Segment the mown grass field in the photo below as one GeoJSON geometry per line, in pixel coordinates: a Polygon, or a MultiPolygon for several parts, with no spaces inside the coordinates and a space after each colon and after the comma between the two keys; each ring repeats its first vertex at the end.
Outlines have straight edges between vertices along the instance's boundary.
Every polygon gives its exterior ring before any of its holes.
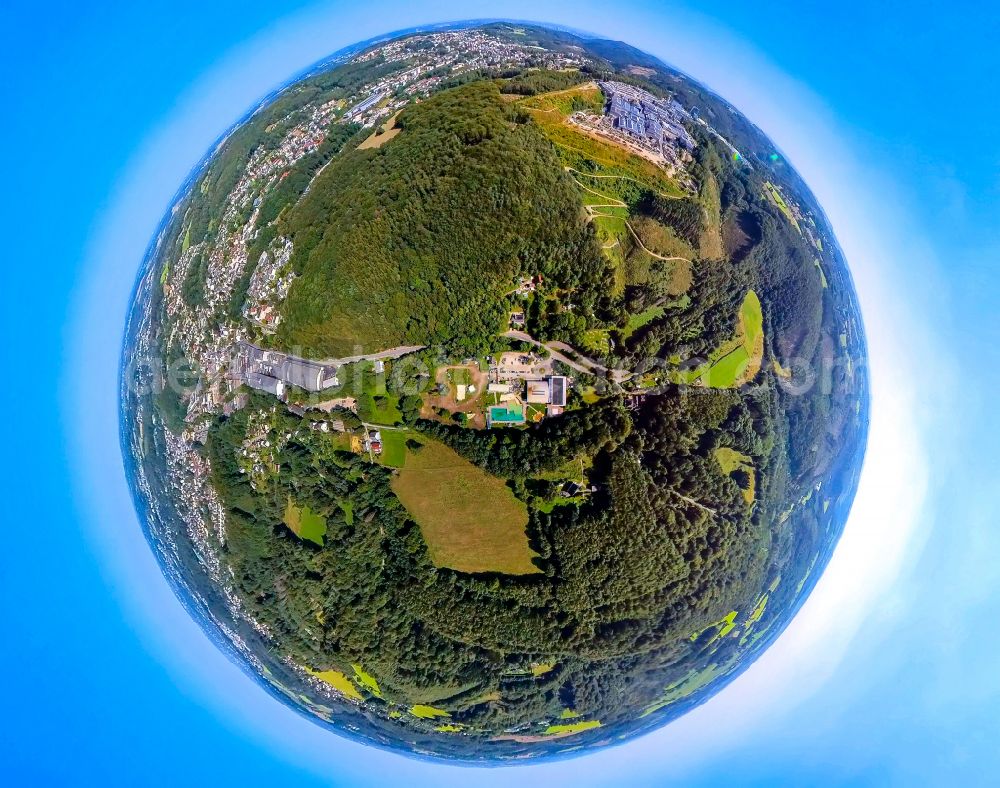
{"type": "Polygon", "coordinates": [[[503,481],[471,463],[443,444],[421,437],[424,444],[418,451],[406,448],[405,464],[391,482],[394,492],[420,527],[431,558],[435,565],[469,573],[531,574],[540,571],[532,562],[533,555],[525,533],[528,517],[526,505],[517,499],[503,481]]]}
{"type": "Polygon", "coordinates": [[[772,202],[781,212],[797,231],[801,233],[801,229],[791,209],[784,199],[780,191],[775,185],[768,181],[765,184],[765,192],[772,202]]]}
{"type": "Polygon", "coordinates": [[[358,414],[363,420],[377,424],[388,425],[399,424],[402,420],[402,415],[398,407],[399,399],[398,395],[386,393],[375,397],[365,394],[358,398],[358,414]]]}
{"type": "Polygon", "coordinates": [[[729,475],[738,470],[742,470],[746,472],[749,478],[748,488],[742,490],[744,500],[751,505],[755,499],[756,475],[752,458],[730,447],[719,447],[713,453],[724,474],[729,475]]]}
{"type": "Polygon", "coordinates": [[[402,430],[386,430],[381,430],[382,453],[379,458],[383,465],[398,468],[403,467],[406,459],[406,442],[409,432],[402,430]]]}
{"type": "Polygon", "coordinates": [[[284,514],[283,521],[287,527],[301,539],[311,541],[323,547],[327,527],[326,518],[316,513],[312,512],[308,506],[299,508],[289,497],[284,514]]]}
{"type": "Polygon", "coordinates": [[[758,297],[754,291],[750,290],[744,300],[738,316],[736,337],[724,343],[711,354],[707,363],[675,374],[676,382],[692,384],[697,383],[712,388],[732,388],[752,380],[759,372],[763,358],[764,340],[762,308],[758,297]]]}
{"type": "Polygon", "coordinates": [[[401,129],[397,127],[396,122],[400,113],[398,111],[392,118],[370,136],[360,143],[357,150],[377,149],[392,139],[400,133],[401,129]]]}
{"type": "Polygon", "coordinates": [[[465,367],[460,367],[448,370],[448,377],[452,384],[457,385],[463,385],[468,386],[472,384],[472,376],[470,370],[465,367]]]}

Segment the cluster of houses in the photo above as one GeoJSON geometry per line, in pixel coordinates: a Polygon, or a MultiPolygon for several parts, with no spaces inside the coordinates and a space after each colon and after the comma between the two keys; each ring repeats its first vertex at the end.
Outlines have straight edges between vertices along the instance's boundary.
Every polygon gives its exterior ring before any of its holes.
{"type": "MultiPolygon", "coordinates": [[[[265,333],[272,333],[282,320],[278,306],[286,297],[293,281],[296,277],[295,272],[286,269],[292,252],[292,242],[287,239],[279,239],[272,244],[273,248],[262,253],[251,277],[243,310],[244,317],[254,322],[263,329],[265,333]]],[[[259,205],[262,198],[258,196],[255,202],[255,208],[259,205]]]]}
{"type": "Polygon", "coordinates": [[[382,440],[380,430],[376,429],[369,429],[366,434],[364,444],[364,449],[375,455],[380,455],[382,452],[382,440]]]}
{"type": "Polygon", "coordinates": [[[316,431],[324,433],[337,432],[342,433],[346,431],[346,427],[343,421],[338,419],[327,421],[316,421],[310,422],[310,429],[316,431]]]}
{"type": "Polygon", "coordinates": [[[435,32],[393,41],[358,55],[351,62],[358,64],[378,59],[388,74],[365,86],[367,94],[364,98],[354,97],[355,102],[343,118],[370,127],[378,124],[381,119],[392,115],[413,97],[429,95],[443,80],[465,72],[488,68],[498,70],[530,64],[537,67],[560,69],[580,66],[584,60],[571,52],[548,51],[539,47],[506,40],[479,29],[435,32]],[[390,64],[405,64],[406,68],[394,70],[390,64]]]}
{"type": "Polygon", "coordinates": [[[514,292],[522,297],[526,297],[535,292],[543,284],[544,279],[541,273],[533,276],[527,276],[520,279],[514,292]]]}

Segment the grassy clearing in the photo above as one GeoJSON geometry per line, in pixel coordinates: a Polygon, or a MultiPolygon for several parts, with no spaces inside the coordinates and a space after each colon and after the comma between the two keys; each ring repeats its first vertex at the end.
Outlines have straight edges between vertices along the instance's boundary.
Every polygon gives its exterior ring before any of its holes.
{"type": "Polygon", "coordinates": [[[398,395],[386,393],[375,396],[365,393],[358,400],[358,414],[362,420],[381,425],[395,425],[402,422],[402,414],[398,407],[399,401],[398,395]]]}
{"type": "Polygon", "coordinates": [[[825,289],[829,288],[828,281],[821,263],[818,259],[814,259],[814,264],[818,271],[820,278],[822,287],[825,289]]]}
{"type": "Polygon", "coordinates": [[[604,193],[623,191],[610,188],[615,183],[627,183],[634,193],[638,185],[632,179],[613,176],[602,178],[574,171],[574,176],[582,191],[582,199],[598,234],[604,254],[615,267],[614,293],[620,294],[627,285],[644,285],[655,279],[664,281],[668,293],[675,296],[683,294],[692,284],[691,262],[697,255],[694,249],[670,228],[647,216],[632,216],[623,199],[636,196],[626,192],[620,195],[604,193]],[[585,183],[588,178],[600,188],[593,188],[585,183]]]}
{"type": "Polygon", "coordinates": [[[721,201],[719,191],[718,182],[714,174],[709,172],[705,180],[700,198],[705,211],[706,223],[699,240],[699,245],[702,258],[718,260],[724,258],[724,249],[722,237],[721,201]]]}
{"type": "Polygon", "coordinates": [[[622,295],[628,283],[626,271],[626,256],[631,248],[633,242],[623,217],[599,215],[593,217],[592,221],[605,256],[613,266],[614,278],[612,285],[612,291],[614,295],[622,295]]]}
{"type": "Polygon", "coordinates": [[[666,310],[665,306],[653,306],[641,312],[631,315],[628,322],[621,333],[623,338],[628,338],[636,331],[665,314],[666,310]]]}
{"type": "Polygon", "coordinates": [[[343,512],[346,524],[352,525],[354,521],[354,516],[353,509],[354,505],[352,500],[344,499],[337,502],[343,512]]]}
{"type": "Polygon", "coordinates": [[[711,630],[715,629],[716,631],[709,643],[726,636],[735,628],[738,611],[733,610],[720,620],[709,624],[705,627],[693,633],[688,639],[693,642],[697,641],[702,635],[711,630]]]}
{"type": "Polygon", "coordinates": [[[603,196],[605,202],[623,206],[632,205],[649,189],[649,184],[628,175],[612,173],[593,172],[571,168],[571,173],[582,190],[603,196]]]}
{"type": "Polygon", "coordinates": [[[517,499],[503,481],[471,463],[443,444],[421,437],[424,444],[417,452],[407,447],[404,466],[392,481],[393,490],[420,527],[434,565],[464,572],[495,572],[507,574],[528,574],[540,571],[531,561],[534,556],[525,533],[528,517],[526,505],[517,499]]]}
{"type": "Polygon", "coordinates": [[[301,539],[311,541],[320,546],[324,546],[324,539],[327,529],[326,518],[316,513],[312,512],[308,506],[299,508],[289,497],[284,514],[283,521],[286,526],[301,539]]]}
{"type": "Polygon", "coordinates": [[[410,714],[421,719],[428,719],[445,718],[450,717],[449,712],[429,705],[418,704],[413,706],[409,710],[410,714]]]}
{"type": "Polygon", "coordinates": [[[694,368],[675,373],[675,382],[693,384],[698,383],[709,388],[732,388],[751,381],[760,370],[763,357],[764,341],[762,309],[759,299],[754,291],[750,290],[744,300],[738,316],[736,337],[724,343],[712,353],[706,363],[694,368]]]}
{"type": "MultiPolygon", "coordinates": [[[[585,455],[568,461],[558,468],[548,471],[544,471],[537,474],[536,478],[552,481],[579,481],[583,479],[587,470],[592,466],[592,459],[585,455]]],[[[592,396],[597,398],[593,401],[597,401],[601,398],[591,388],[592,396]]]]}
{"type": "Polygon", "coordinates": [[[546,411],[546,406],[538,404],[529,404],[525,406],[525,418],[530,423],[536,423],[541,421],[545,417],[546,411]]]}
{"type": "Polygon", "coordinates": [[[576,496],[567,498],[561,497],[555,498],[538,503],[535,508],[539,511],[548,514],[552,512],[557,507],[567,505],[579,505],[586,499],[582,496],[576,496]]]}
{"type": "Polygon", "coordinates": [[[351,664],[355,674],[355,681],[361,685],[367,687],[375,697],[382,698],[382,693],[380,687],[376,679],[368,673],[358,664],[351,664]]]}
{"type": "Polygon", "coordinates": [[[398,111],[386,124],[362,142],[358,147],[359,150],[372,149],[377,149],[398,135],[403,130],[396,126],[396,121],[400,113],[398,111]]]}
{"type": "Polygon", "coordinates": [[[410,703],[422,708],[435,708],[434,704],[438,704],[450,701],[478,686],[477,681],[461,685],[444,685],[422,686],[408,685],[403,682],[397,682],[397,689],[410,703]]]}
{"type": "Polygon", "coordinates": [[[748,478],[748,486],[742,489],[743,497],[748,504],[752,504],[755,499],[756,473],[751,457],[730,447],[719,447],[714,451],[715,458],[724,474],[730,475],[737,471],[744,471],[748,478]]]}
{"type": "Polygon", "coordinates": [[[363,697],[355,686],[345,674],[336,670],[319,671],[307,670],[311,675],[327,684],[349,699],[357,701],[362,701],[363,697]]]}
{"type": "Polygon", "coordinates": [[[640,285],[648,285],[656,277],[653,270],[657,262],[653,257],[636,245],[632,245],[625,262],[624,273],[626,284],[631,286],[640,285]]]}
{"type": "Polygon", "coordinates": [[[596,728],[601,727],[601,721],[591,720],[589,721],[551,725],[546,728],[544,735],[551,736],[569,735],[596,728]]]}
{"type": "MultiPolygon", "coordinates": [[[[659,222],[649,217],[640,215],[631,220],[632,227],[647,249],[665,257],[680,257],[686,260],[692,260],[698,256],[692,246],[678,236],[674,230],[659,222]]],[[[690,273],[689,280],[682,289],[677,291],[671,290],[671,295],[678,295],[686,290],[690,285],[690,273]]]]}
{"type": "Polygon", "coordinates": [[[601,89],[593,82],[588,82],[568,89],[555,91],[535,96],[524,102],[533,108],[556,113],[565,117],[579,109],[584,109],[596,114],[602,112],[605,99],[601,89]]]}
{"type": "Polygon", "coordinates": [[[582,350],[589,353],[600,354],[606,354],[610,352],[609,332],[605,329],[592,329],[585,332],[582,337],[582,350]]]}
{"type": "Polygon", "coordinates": [[[747,628],[751,627],[761,619],[765,611],[769,596],[768,594],[763,594],[758,600],[753,611],[751,613],[746,622],[746,626],[747,628]]]}
{"type": "Polygon", "coordinates": [[[602,211],[602,215],[598,215],[594,217],[594,225],[600,239],[604,248],[607,249],[609,244],[621,241],[628,233],[624,217],[617,215],[604,215],[602,211]]]}
{"type": "Polygon", "coordinates": [[[670,295],[685,297],[693,282],[692,264],[687,260],[676,260],[671,262],[670,277],[668,284],[667,290],[670,295]]]}
{"type": "Polygon", "coordinates": [[[472,375],[470,370],[465,367],[459,367],[448,370],[448,377],[452,384],[457,385],[463,385],[468,386],[472,384],[472,375]]]}
{"type": "Polygon", "coordinates": [[[791,209],[784,199],[780,191],[775,185],[768,181],[765,184],[765,192],[772,202],[801,235],[801,228],[791,209]]]}

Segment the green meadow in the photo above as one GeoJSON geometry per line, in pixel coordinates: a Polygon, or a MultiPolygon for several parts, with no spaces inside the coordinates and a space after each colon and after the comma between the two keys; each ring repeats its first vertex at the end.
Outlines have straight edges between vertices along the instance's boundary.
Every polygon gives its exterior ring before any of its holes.
{"type": "Polygon", "coordinates": [[[285,510],[283,520],[284,524],[301,539],[310,541],[322,547],[327,528],[326,517],[312,512],[308,506],[300,508],[294,504],[291,498],[289,498],[285,510]]]}
{"type": "Polygon", "coordinates": [[[707,362],[695,368],[676,372],[674,376],[677,383],[699,384],[710,388],[732,388],[752,380],[759,371],[763,356],[764,342],[762,307],[756,293],[751,289],[745,297],[738,316],[736,336],[723,344],[710,354],[707,362]]]}

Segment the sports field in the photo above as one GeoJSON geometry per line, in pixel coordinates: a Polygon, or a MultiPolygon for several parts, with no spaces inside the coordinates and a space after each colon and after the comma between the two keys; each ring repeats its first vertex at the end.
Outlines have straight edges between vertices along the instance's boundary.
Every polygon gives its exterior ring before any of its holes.
{"type": "Polygon", "coordinates": [[[503,480],[474,465],[443,444],[420,437],[424,444],[417,452],[407,446],[405,464],[392,481],[392,489],[420,527],[431,558],[435,565],[469,573],[493,572],[507,574],[528,574],[540,571],[532,562],[533,555],[525,533],[528,517],[526,505],[515,497],[503,480]]]}

